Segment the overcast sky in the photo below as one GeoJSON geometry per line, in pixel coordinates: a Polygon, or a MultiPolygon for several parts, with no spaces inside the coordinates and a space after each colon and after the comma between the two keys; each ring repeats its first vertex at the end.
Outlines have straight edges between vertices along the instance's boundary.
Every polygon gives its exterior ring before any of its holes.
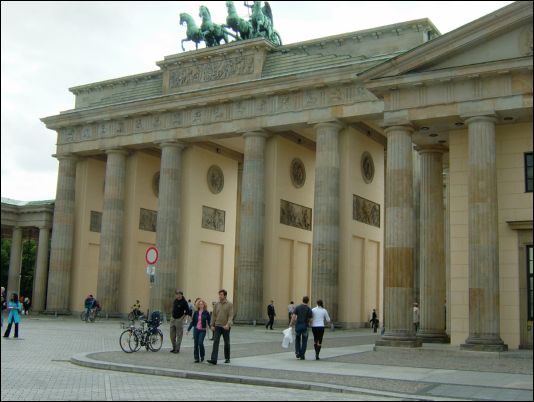
{"type": "MultiPolygon", "coordinates": [[[[200,3],[209,7],[214,22],[223,23],[226,18],[225,1],[207,2],[1,2],[1,196],[25,201],[55,199],[58,161],[50,156],[55,153],[56,132],[47,129],[39,119],[74,107],[74,95],[67,91],[70,87],[159,69],[154,63],[164,57],[181,51],[180,42],[185,36],[185,27],[179,26],[179,13],[186,12],[194,16],[199,25],[198,10],[200,3]]],[[[477,2],[438,2],[434,1],[414,2],[307,2],[271,1],[275,27],[285,44],[421,18],[428,17],[443,34],[507,5],[511,1],[477,2]]],[[[248,15],[242,1],[235,1],[238,12],[244,18],[248,15]]],[[[190,43],[186,50],[194,49],[190,43]]]]}

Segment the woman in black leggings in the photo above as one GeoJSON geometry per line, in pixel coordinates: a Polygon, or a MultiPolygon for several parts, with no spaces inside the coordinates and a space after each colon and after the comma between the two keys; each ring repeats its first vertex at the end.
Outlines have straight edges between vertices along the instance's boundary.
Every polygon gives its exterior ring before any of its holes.
{"type": "Polygon", "coordinates": [[[325,321],[329,324],[331,320],[326,309],[324,309],[323,302],[320,298],[317,302],[317,307],[312,309],[313,318],[312,325],[312,330],[314,338],[314,346],[316,354],[316,360],[320,360],[319,355],[322,345],[324,332],[325,328],[325,321]]]}

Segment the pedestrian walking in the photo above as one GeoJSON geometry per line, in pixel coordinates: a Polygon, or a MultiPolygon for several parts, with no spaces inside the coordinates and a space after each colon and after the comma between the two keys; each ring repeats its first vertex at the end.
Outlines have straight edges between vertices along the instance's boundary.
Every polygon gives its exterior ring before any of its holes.
{"type": "MultiPolygon", "coordinates": [[[[191,301],[191,299],[188,299],[187,304],[188,302],[188,307],[191,314],[192,316],[195,306],[191,301]]],[[[190,324],[190,320],[191,316],[186,316],[184,322],[184,323],[186,326],[190,324]]],[[[196,304],[196,301],[195,302],[196,304]]]]}
{"type": "MultiPolygon", "coordinates": [[[[216,302],[212,302],[212,307],[210,313],[210,320],[213,324],[213,312],[215,308],[216,302]]],[[[214,339],[214,331],[212,331],[211,330],[211,325],[208,329],[208,331],[211,331],[211,335],[212,336],[208,339],[211,341],[215,340],[214,339]]]]}
{"type": "Polygon", "coordinates": [[[413,322],[414,332],[417,333],[419,327],[420,319],[420,314],[419,310],[418,303],[414,303],[413,306],[413,322]]]}
{"type": "Polygon", "coordinates": [[[183,336],[184,322],[184,318],[191,315],[188,304],[184,297],[183,292],[179,290],[175,290],[175,299],[173,303],[172,317],[170,325],[170,335],[172,346],[171,353],[179,353],[182,340],[183,336]]]}
{"type": "Polygon", "coordinates": [[[23,303],[24,315],[29,315],[29,310],[31,306],[31,302],[29,297],[26,297],[23,303]]]}
{"type": "Polygon", "coordinates": [[[205,355],[204,340],[206,335],[207,329],[210,325],[210,315],[207,309],[207,305],[204,300],[200,299],[196,301],[196,307],[197,311],[195,311],[192,317],[191,322],[188,328],[188,334],[193,327],[194,349],[194,362],[196,363],[203,362],[205,355]]]}
{"type": "Polygon", "coordinates": [[[274,304],[274,302],[272,299],[267,307],[267,313],[269,320],[267,324],[266,325],[266,329],[270,328],[272,331],[273,329],[274,317],[276,316],[274,304]]]}
{"type": "Polygon", "coordinates": [[[1,287],[1,310],[0,314],[1,318],[1,325],[3,328],[3,313],[7,308],[7,303],[5,289],[4,287],[1,287]]]}
{"type": "Polygon", "coordinates": [[[4,335],[5,339],[9,337],[13,322],[15,325],[15,329],[14,338],[18,338],[19,327],[20,321],[20,313],[22,310],[22,305],[19,301],[18,295],[14,292],[7,306],[7,310],[9,311],[8,321],[8,325],[4,335]]]}
{"type": "Polygon", "coordinates": [[[292,316],[292,320],[290,325],[295,325],[296,338],[295,343],[295,351],[297,359],[305,360],[305,355],[307,344],[308,336],[308,332],[309,326],[313,317],[312,311],[308,305],[309,301],[309,296],[304,296],[302,300],[303,303],[296,307],[292,316]]]}
{"type": "Polygon", "coordinates": [[[293,301],[292,300],[288,306],[288,325],[290,325],[291,324],[292,316],[294,312],[295,308],[295,305],[293,301]]]}
{"type": "Polygon", "coordinates": [[[233,321],[234,314],[233,309],[233,304],[227,300],[227,291],[223,289],[219,291],[219,301],[214,307],[212,324],[211,328],[214,333],[214,341],[211,358],[208,363],[215,365],[217,364],[219,343],[222,334],[224,341],[224,349],[225,363],[230,363],[230,332],[233,321]]]}
{"type": "Polygon", "coordinates": [[[370,322],[373,329],[373,332],[376,333],[379,326],[379,322],[376,311],[374,308],[372,311],[370,322]]]}
{"type": "Polygon", "coordinates": [[[330,317],[326,309],[324,308],[323,301],[319,299],[316,307],[312,309],[312,331],[314,338],[314,347],[316,356],[316,360],[320,360],[319,356],[322,345],[325,328],[325,321],[328,325],[331,321],[330,317]]]}

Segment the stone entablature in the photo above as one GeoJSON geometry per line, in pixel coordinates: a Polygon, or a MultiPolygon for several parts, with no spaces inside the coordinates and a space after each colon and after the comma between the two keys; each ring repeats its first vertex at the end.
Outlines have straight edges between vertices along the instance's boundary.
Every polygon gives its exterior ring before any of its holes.
{"type": "Polygon", "coordinates": [[[54,209],[54,200],[49,201],[35,202],[13,204],[9,202],[1,202],[1,220],[2,226],[38,227],[46,227],[51,228],[54,209]]]}
{"type": "MultiPolygon", "coordinates": [[[[361,102],[373,102],[377,101],[376,97],[369,92],[359,83],[350,81],[342,85],[330,86],[325,85],[319,88],[303,89],[277,95],[249,97],[223,103],[219,100],[210,104],[198,105],[194,107],[130,117],[62,128],[58,129],[58,145],[77,143],[87,141],[107,139],[157,131],[158,132],[190,127],[280,114],[289,112],[311,110],[361,102]]],[[[100,142],[98,148],[103,147],[100,142]]]]}

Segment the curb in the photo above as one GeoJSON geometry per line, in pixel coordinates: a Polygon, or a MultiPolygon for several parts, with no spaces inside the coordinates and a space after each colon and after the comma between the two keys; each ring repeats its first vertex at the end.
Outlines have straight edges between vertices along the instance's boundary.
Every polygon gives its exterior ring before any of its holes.
{"type": "Polygon", "coordinates": [[[362,394],[373,396],[400,398],[406,400],[460,401],[459,399],[426,395],[408,394],[374,390],[370,389],[320,383],[313,384],[301,381],[278,379],[267,379],[258,377],[240,376],[230,374],[208,373],[175,369],[159,368],[118,363],[105,362],[88,357],[95,352],[74,355],[70,358],[70,362],[76,365],[90,368],[117,371],[131,373],[153,375],[187,379],[219,382],[282,388],[287,388],[310,391],[343,393],[354,394],[362,394]]]}

